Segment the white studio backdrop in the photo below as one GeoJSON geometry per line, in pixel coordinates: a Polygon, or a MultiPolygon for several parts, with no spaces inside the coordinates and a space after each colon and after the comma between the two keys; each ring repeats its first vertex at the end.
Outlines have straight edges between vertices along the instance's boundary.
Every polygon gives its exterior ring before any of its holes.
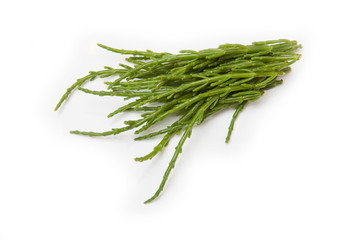
{"type": "MultiPolygon", "coordinates": [[[[360,213],[359,92],[359,16],[356,1],[165,1],[35,1],[10,1],[1,3],[0,14],[1,35],[0,42],[1,90],[0,99],[2,141],[0,155],[0,240],[47,239],[55,240],[106,239],[268,239],[360,239],[360,213]],[[160,139],[137,142],[133,141],[133,132],[105,138],[90,138],[68,134],[71,129],[102,131],[121,126],[123,121],[137,116],[129,114],[107,119],[106,115],[124,103],[123,99],[111,97],[98,97],[75,92],[59,112],[52,111],[64,91],[78,78],[83,76],[90,70],[98,70],[106,66],[115,66],[125,58],[95,46],[101,43],[117,48],[177,52],[182,49],[201,49],[215,47],[224,43],[236,43],[249,44],[253,41],[280,38],[296,40],[303,45],[302,58],[292,66],[292,71],[284,77],[284,84],[268,91],[260,100],[247,106],[238,118],[229,145],[224,142],[233,111],[224,111],[194,128],[192,136],[186,143],[162,195],[150,205],[142,204],[158,187],[179,138],[173,139],[165,150],[150,162],[134,163],[133,158],[148,153],[160,139]]],[[[102,80],[86,85],[92,88],[102,86],[102,80]]]]}

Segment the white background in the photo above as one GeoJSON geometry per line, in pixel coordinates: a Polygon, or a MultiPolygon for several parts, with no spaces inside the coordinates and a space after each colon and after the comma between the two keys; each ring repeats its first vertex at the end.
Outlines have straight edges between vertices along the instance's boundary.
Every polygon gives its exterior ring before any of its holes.
{"type": "MultiPolygon", "coordinates": [[[[360,239],[360,168],[359,65],[360,59],[359,10],[354,1],[229,1],[160,1],[42,1],[29,1],[9,1],[1,3],[0,14],[1,35],[0,42],[1,89],[0,100],[1,121],[0,182],[0,240],[15,240],[34,239],[38,240],[149,239],[280,239],[360,239]],[[176,52],[182,49],[200,49],[218,46],[223,43],[238,43],[249,44],[253,41],[283,38],[298,40],[303,46],[301,60],[293,65],[293,71],[284,77],[284,84],[266,93],[258,102],[248,105],[238,117],[230,144],[224,142],[232,110],[224,111],[194,129],[192,137],[185,144],[183,151],[161,197],[149,205],[142,204],[156,190],[179,138],[174,138],[165,151],[150,162],[135,163],[132,158],[148,153],[160,139],[134,143],[132,132],[106,138],[93,138],[71,135],[67,132],[74,129],[99,131],[121,126],[123,121],[136,116],[127,114],[108,120],[105,115],[124,103],[120,98],[98,97],[76,92],[58,113],[53,108],[67,87],[90,70],[100,70],[104,65],[114,66],[124,58],[99,48],[96,42],[119,48],[176,52]]],[[[102,86],[102,80],[85,86],[95,88],[102,86]]]]}

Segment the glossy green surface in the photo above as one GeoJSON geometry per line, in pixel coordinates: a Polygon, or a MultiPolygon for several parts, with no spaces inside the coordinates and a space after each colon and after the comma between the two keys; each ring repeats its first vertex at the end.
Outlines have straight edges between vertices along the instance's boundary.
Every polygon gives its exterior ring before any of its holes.
{"type": "Polygon", "coordinates": [[[297,42],[284,39],[267,41],[255,42],[251,45],[231,44],[224,44],[216,48],[197,51],[189,50],[182,50],[179,54],[163,53],[157,53],[149,50],[143,51],[117,49],[98,44],[102,48],[116,53],[132,55],[125,59],[134,66],[120,64],[118,69],[107,67],[103,70],[97,71],[92,71],[86,76],[77,80],[73,85],[69,87],[55,108],[56,111],[75,89],[91,94],[101,96],[119,96],[134,100],[128,104],[113,111],[107,117],[111,117],[124,111],[132,111],[143,112],[140,119],[133,121],[124,121],[127,126],[120,128],[115,128],[105,132],[77,131],[71,131],[71,133],[91,136],[102,136],[115,135],[128,130],[137,128],[134,134],[139,134],[152,128],[152,126],[173,114],[180,116],[178,120],[161,130],[149,133],[136,137],[135,140],[141,140],[164,134],[162,139],[152,152],[142,157],[138,157],[134,160],[141,162],[152,158],[164,148],[175,134],[183,132],[174,154],[164,175],[160,185],[154,195],[144,202],[148,203],[157,198],[162,191],[181,151],[185,141],[191,134],[193,126],[201,123],[207,118],[215,113],[227,108],[236,108],[225,141],[229,142],[236,118],[243,109],[245,105],[258,99],[268,90],[282,83],[278,77],[289,71],[290,65],[297,61],[301,55],[294,52],[301,47],[297,42]],[[80,87],[87,81],[91,81],[98,77],[104,78],[117,75],[117,79],[111,82],[105,82],[109,91],[95,91],[80,87]]]}

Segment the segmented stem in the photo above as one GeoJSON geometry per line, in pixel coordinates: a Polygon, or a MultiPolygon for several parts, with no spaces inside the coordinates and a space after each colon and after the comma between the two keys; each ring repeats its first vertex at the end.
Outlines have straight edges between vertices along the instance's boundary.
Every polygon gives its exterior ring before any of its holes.
{"type": "Polygon", "coordinates": [[[232,119],[228,128],[228,131],[227,136],[225,142],[228,143],[230,139],[233,129],[235,121],[240,112],[242,111],[247,102],[248,101],[243,101],[245,102],[240,103],[237,107],[233,115],[232,119]]]}
{"type": "Polygon", "coordinates": [[[111,96],[122,97],[126,100],[131,99],[129,103],[116,109],[107,116],[111,117],[122,112],[140,112],[140,119],[124,121],[125,127],[116,128],[103,132],[81,131],[71,131],[72,134],[91,136],[103,136],[116,135],[126,131],[134,129],[134,134],[143,134],[134,140],[142,140],[163,135],[160,141],[151,152],[142,157],[138,157],[134,160],[140,162],[151,159],[164,149],[175,134],[183,132],[167,169],[155,194],[144,203],[148,203],[156,199],[163,190],[170,174],[175,165],[186,139],[190,136],[195,123],[200,124],[205,120],[223,109],[236,107],[229,125],[227,136],[225,142],[229,142],[234,126],[235,121],[245,105],[258,99],[268,90],[282,83],[278,77],[291,70],[290,65],[297,61],[301,56],[294,51],[302,47],[297,42],[285,39],[274,40],[254,42],[250,45],[234,44],[223,44],[218,47],[198,51],[190,50],[183,50],[178,54],[163,52],[158,53],[149,50],[143,51],[118,49],[99,44],[100,47],[117,54],[131,55],[126,58],[129,65],[120,63],[118,68],[106,67],[102,70],[89,72],[85,77],[76,80],[66,91],[55,108],[56,111],[70,95],[76,89],[88,94],[100,96],[111,96]],[[103,79],[113,77],[114,81],[104,81],[107,90],[96,91],[82,87],[87,81],[91,81],[98,77],[103,79]],[[173,115],[180,116],[165,128],[154,131],[154,127],[173,115]]]}

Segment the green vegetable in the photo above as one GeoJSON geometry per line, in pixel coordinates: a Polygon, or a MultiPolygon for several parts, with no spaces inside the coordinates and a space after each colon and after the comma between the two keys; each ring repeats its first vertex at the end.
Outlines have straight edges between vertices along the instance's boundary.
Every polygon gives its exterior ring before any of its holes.
{"type": "Polygon", "coordinates": [[[149,154],[134,159],[140,162],[151,159],[165,147],[174,135],[182,132],[182,136],[157,191],[144,203],[149,203],[159,196],[174,166],[186,139],[191,136],[192,129],[195,124],[199,124],[212,115],[226,108],[236,108],[229,127],[226,142],[230,140],[236,118],[243,109],[245,105],[258,99],[268,90],[283,82],[277,78],[290,70],[290,65],[297,61],[301,56],[294,51],[301,47],[297,42],[284,39],[270,41],[254,42],[250,45],[232,44],[219,45],[219,47],[197,51],[189,50],[181,50],[180,54],[158,53],[149,50],[145,51],[138,51],[117,49],[98,44],[100,47],[116,53],[132,55],[126,59],[132,66],[121,64],[119,68],[104,67],[104,70],[96,71],[90,71],[88,75],[77,80],[64,94],[54,110],[57,110],[75,88],[86,93],[101,96],[120,96],[126,99],[133,99],[130,103],[115,110],[107,116],[111,117],[123,111],[133,111],[142,112],[141,118],[124,122],[126,126],[103,132],[71,131],[72,134],[95,136],[115,135],[131,129],[137,129],[134,134],[141,134],[174,113],[180,117],[170,125],[158,131],[152,132],[136,137],[135,140],[142,140],[165,134],[162,139],[149,154]],[[80,87],[86,82],[93,80],[98,77],[104,78],[116,76],[116,80],[106,83],[108,91],[95,91],[80,87]]]}

